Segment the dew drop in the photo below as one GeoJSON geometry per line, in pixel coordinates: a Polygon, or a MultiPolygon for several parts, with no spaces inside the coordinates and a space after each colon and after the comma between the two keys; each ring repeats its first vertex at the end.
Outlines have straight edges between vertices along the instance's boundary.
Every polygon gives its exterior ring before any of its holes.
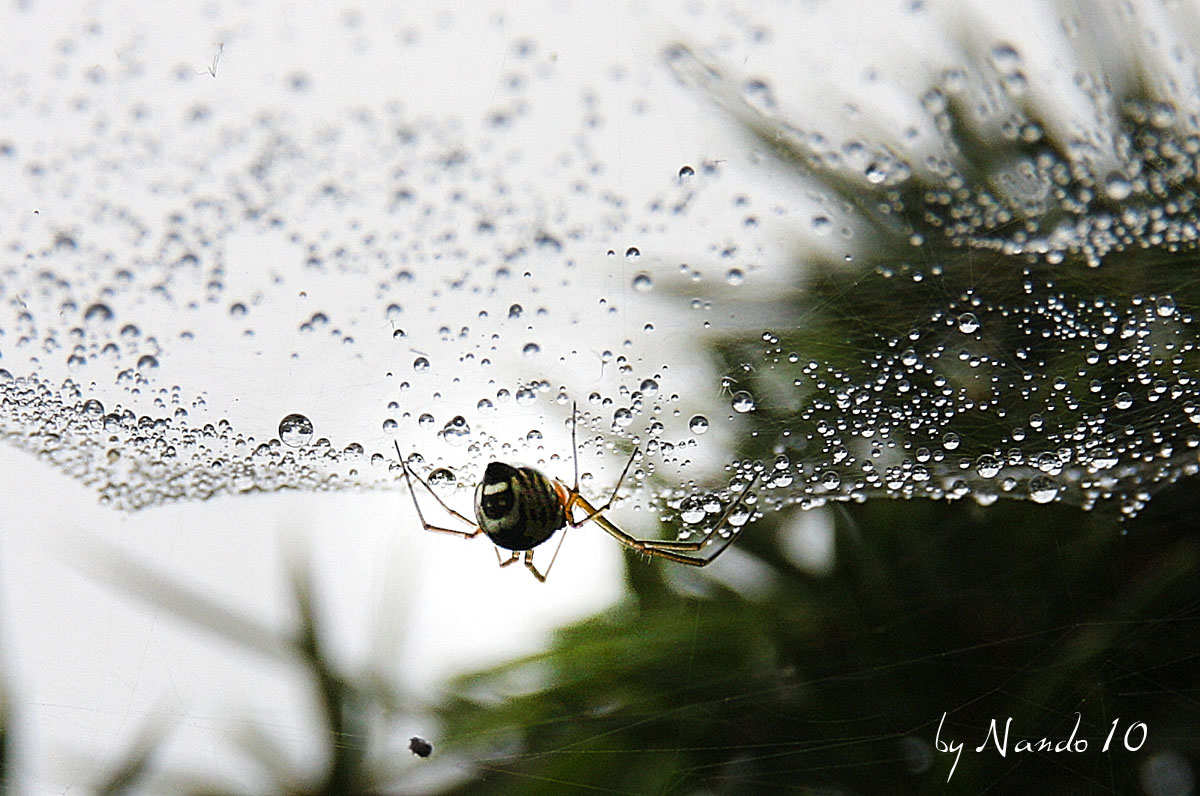
{"type": "Polygon", "coordinates": [[[1169,317],[1174,314],[1176,307],[1174,298],[1170,295],[1158,297],[1155,304],[1156,314],[1160,317],[1169,317]]]}
{"type": "Polygon", "coordinates": [[[1114,397],[1114,405],[1117,409],[1126,410],[1132,407],[1133,403],[1133,398],[1130,393],[1122,391],[1114,397]]]}
{"type": "Polygon", "coordinates": [[[678,177],[681,182],[688,181],[695,175],[695,169],[690,165],[683,165],[678,172],[678,177]]]}
{"type": "Polygon", "coordinates": [[[958,327],[959,331],[966,334],[970,334],[976,332],[980,327],[980,321],[974,313],[968,312],[964,312],[958,318],[958,327]]]}
{"type": "Polygon", "coordinates": [[[636,247],[629,247],[625,253],[626,258],[630,260],[634,260],[639,259],[641,255],[640,250],[636,247]]]}
{"type": "Polygon", "coordinates": [[[1056,497],[1059,490],[1059,486],[1053,478],[1045,475],[1039,475],[1031,479],[1029,483],[1029,495],[1031,500],[1036,503],[1043,504],[1053,501],[1056,497]]]}
{"type": "Polygon", "coordinates": [[[700,522],[705,518],[707,514],[704,508],[703,499],[699,496],[693,495],[684,499],[680,505],[680,518],[686,524],[695,524],[700,522]]]}
{"type": "Polygon", "coordinates": [[[1126,199],[1132,194],[1133,186],[1131,182],[1120,172],[1115,171],[1106,176],[1104,185],[1105,193],[1108,198],[1114,201],[1121,201],[1126,199]]]}
{"type": "Polygon", "coordinates": [[[1000,460],[995,456],[991,454],[983,454],[976,460],[976,472],[983,478],[992,479],[1000,472],[1001,464],[1000,460]]]}
{"type": "Polygon", "coordinates": [[[447,443],[455,446],[459,446],[465,443],[470,437],[471,430],[465,418],[461,416],[454,416],[443,428],[441,432],[441,436],[447,443]]]}
{"type": "Polygon", "coordinates": [[[536,357],[541,351],[540,346],[534,342],[530,342],[523,345],[522,352],[525,357],[530,358],[536,357]]]}
{"type": "Polygon", "coordinates": [[[731,401],[731,405],[734,411],[738,413],[747,413],[755,410],[755,402],[753,397],[748,391],[738,391],[733,394],[731,401]]]}
{"type": "Polygon", "coordinates": [[[308,444],[314,432],[312,421],[304,415],[296,413],[286,415],[279,423],[278,428],[279,439],[286,445],[290,447],[297,447],[308,444]]]}
{"type": "Polygon", "coordinates": [[[709,421],[704,415],[697,415],[692,417],[689,423],[689,428],[693,434],[697,434],[697,435],[705,433],[709,427],[709,421]]]}
{"type": "Polygon", "coordinates": [[[413,363],[413,368],[414,372],[421,373],[427,372],[430,367],[430,362],[425,356],[418,356],[413,363]]]}
{"type": "Polygon", "coordinates": [[[653,289],[653,281],[649,274],[644,272],[640,272],[633,277],[632,286],[636,291],[645,293],[653,289]]]}
{"type": "Polygon", "coordinates": [[[114,314],[110,307],[102,303],[96,303],[89,306],[86,310],[84,316],[85,321],[94,322],[106,322],[112,320],[114,314]]]}
{"type": "Polygon", "coordinates": [[[523,406],[530,406],[536,399],[536,391],[530,386],[523,386],[517,390],[515,397],[517,404],[523,406]]]}
{"type": "Polygon", "coordinates": [[[453,486],[456,482],[456,477],[452,471],[444,467],[440,467],[430,472],[427,478],[427,482],[433,487],[438,488],[445,488],[453,486]]]}

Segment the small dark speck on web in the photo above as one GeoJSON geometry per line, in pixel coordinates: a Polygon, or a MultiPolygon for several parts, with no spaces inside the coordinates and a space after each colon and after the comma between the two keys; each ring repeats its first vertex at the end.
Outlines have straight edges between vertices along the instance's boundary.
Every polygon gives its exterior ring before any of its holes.
{"type": "Polygon", "coordinates": [[[422,738],[414,736],[410,740],[409,749],[416,755],[422,758],[427,758],[432,753],[433,747],[429,742],[422,738]]]}

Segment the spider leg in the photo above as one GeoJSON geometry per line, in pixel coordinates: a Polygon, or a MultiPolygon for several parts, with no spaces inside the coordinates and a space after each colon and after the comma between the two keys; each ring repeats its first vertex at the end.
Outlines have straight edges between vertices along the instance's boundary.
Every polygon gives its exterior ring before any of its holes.
{"type": "Polygon", "coordinates": [[[502,568],[510,565],[518,561],[520,557],[516,551],[510,551],[511,555],[508,559],[501,559],[500,550],[497,546],[495,550],[499,566],[502,568]]]}
{"type": "Polygon", "coordinates": [[[572,444],[574,467],[574,480],[572,490],[573,494],[578,494],[579,488],[579,464],[578,459],[577,430],[577,403],[573,401],[572,408],[572,422],[571,426],[572,436],[572,444]]]}
{"type": "Polygon", "coordinates": [[[433,491],[427,482],[415,473],[411,472],[396,442],[396,447],[407,485],[410,491],[419,519],[425,530],[452,534],[465,538],[472,538],[482,533],[482,528],[446,504],[437,493],[433,491]],[[430,524],[425,519],[414,489],[412,481],[414,477],[448,514],[472,527],[473,531],[466,531],[451,529],[430,524]]]}
{"type": "Polygon", "coordinates": [[[690,556],[678,551],[697,551],[702,548],[727,525],[731,516],[758,480],[757,472],[747,486],[723,514],[717,523],[703,539],[693,542],[663,540],[641,539],[634,537],[622,530],[610,521],[599,511],[595,509],[581,496],[575,496],[574,502],[580,505],[589,512],[589,518],[625,546],[645,555],[663,558],[678,563],[698,567],[703,567],[711,563],[730,545],[737,535],[732,533],[721,541],[714,552],[707,556],[690,556]]]}
{"type": "Polygon", "coordinates": [[[593,507],[583,498],[578,489],[578,472],[576,476],[576,485],[572,488],[571,495],[567,505],[567,512],[569,525],[574,528],[578,527],[608,510],[616,500],[619,489],[640,449],[635,448],[624,468],[608,500],[601,506],[597,508],[593,507]],[[577,520],[573,518],[573,508],[577,505],[581,506],[588,514],[577,520]]]}
{"type": "Polygon", "coordinates": [[[535,566],[533,560],[533,550],[527,550],[524,554],[524,565],[539,582],[544,583],[549,572],[550,568],[553,564],[553,558],[550,566],[547,567],[546,572],[540,572],[535,566]]]}

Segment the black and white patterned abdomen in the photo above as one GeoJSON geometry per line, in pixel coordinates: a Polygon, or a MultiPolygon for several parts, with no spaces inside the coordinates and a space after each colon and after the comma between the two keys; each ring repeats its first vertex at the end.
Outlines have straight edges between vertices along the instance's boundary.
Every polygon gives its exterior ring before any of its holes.
{"type": "Polygon", "coordinates": [[[566,512],[559,492],[552,481],[537,470],[527,467],[516,467],[500,462],[492,462],[487,466],[484,476],[475,493],[475,512],[478,525],[496,546],[515,551],[530,550],[544,542],[566,524],[566,512]]]}

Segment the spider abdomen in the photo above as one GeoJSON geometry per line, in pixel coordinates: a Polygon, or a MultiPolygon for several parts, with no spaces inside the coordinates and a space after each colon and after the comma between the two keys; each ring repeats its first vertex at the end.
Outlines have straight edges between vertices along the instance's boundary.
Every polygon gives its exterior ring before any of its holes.
{"type": "Polygon", "coordinates": [[[478,525],[496,546],[515,551],[529,550],[543,543],[566,524],[567,519],[562,493],[552,480],[534,468],[513,466],[500,462],[490,462],[475,493],[475,511],[478,525]]]}

